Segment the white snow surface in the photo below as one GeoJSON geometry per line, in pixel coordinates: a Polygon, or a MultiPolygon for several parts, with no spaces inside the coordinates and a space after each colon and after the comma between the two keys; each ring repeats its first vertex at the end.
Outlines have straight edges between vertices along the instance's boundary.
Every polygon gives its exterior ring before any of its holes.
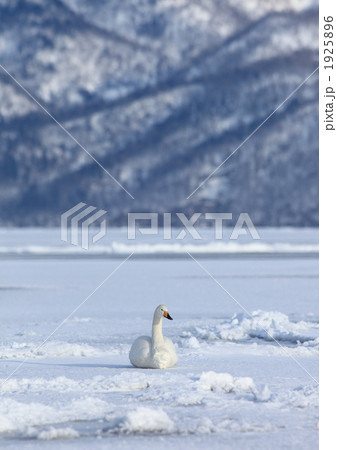
{"type": "MultiPolygon", "coordinates": [[[[53,258],[49,248],[61,247],[58,230],[2,230],[0,234],[0,247],[13,249],[37,245],[44,250],[32,258],[15,256],[10,252],[0,254],[0,393],[0,446],[9,449],[44,449],[53,446],[62,449],[148,448],[281,449],[318,449],[318,263],[314,251],[271,257],[266,253],[249,255],[243,251],[237,259],[213,256],[211,252],[199,261],[217,281],[212,280],[191,258],[131,258],[96,291],[97,286],[119,265],[122,259],[96,258],[53,258]],[[175,343],[179,360],[176,366],[167,370],[138,369],[131,366],[127,355],[135,337],[150,333],[153,310],[160,303],[166,303],[173,321],[163,321],[163,332],[175,343]],[[62,321],[84,301],[63,325],[62,321]]],[[[261,231],[261,246],[283,245],[317,247],[317,230],[270,229],[261,231]]],[[[132,245],[123,236],[124,230],[110,230],[107,238],[124,246],[132,245]]],[[[160,239],[147,237],[141,245],[166,245],[160,239]]],[[[236,246],[250,245],[249,239],[237,240],[236,246]]],[[[216,246],[209,236],[201,245],[216,246]]],[[[199,245],[187,240],[188,245],[199,245]]]]}
{"type": "MultiPolygon", "coordinates": [[[[258,229],[262,239],[253,239],[246,229],[246,235],[241,235],[239,239],[230,239],[233,229],[229,228],[223,230],[223,239],[215,239],[215,233],[213,228],[199,228],[200,240],[195,240],[187,233],[184,239],[178,238],[183,228],[172,229],[172,239],[163,239],[163,231],[159,229],[156,235],[141,235],[137,229],[136,239],[127,239],[127,228],[108,230],[107,235],[96,244],[84,251],[80,246],[71,245],[60,240],[60,231],[56,229],[40,229],[38,234],[31,229],[27,231],[28,235],[26,240],[22,233],[16,229],[0,229],[0,256],[16,255],[47,256],[51,255],[58,256],[68,256],[73,254],[83,257],[90,255],[103,256],[107,255],[116,256],[125,256],[133,252],[142,255],[179,255],[186,254],[186,251],[212,255],[227,254],[246,254],[257,253],[261,254],[318,253],[317,233],[315,229],[292,229],[284,228],[282,233],[278,233],[275,229],[268,228],[258,229]]],[[[92,230],[93,235],[96,230],[92,230]]]]}

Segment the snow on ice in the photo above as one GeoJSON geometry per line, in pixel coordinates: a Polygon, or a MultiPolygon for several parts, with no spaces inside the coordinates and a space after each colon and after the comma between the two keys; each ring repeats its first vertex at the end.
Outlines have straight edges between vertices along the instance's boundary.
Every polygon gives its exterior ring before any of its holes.
{"type": "MultiPolygon", "coordinates": [[[[4,256],[0,261],[0,293],[2,302],[0,352],[0,443],[5,448],[46,448],[55,440],[58,448],[109,448],[117,444],[124,448],[210,448],[247,449],[291,448],[312,449],[318,446],[318,342],[317,257],[304,251],[302,256],[262,257],[214,258],[210,253],[201,263],[245,307],[246,313],[191,260],[170,258],[130,260],[65,323],[39,350],[35,350],[75,307],[79,305],[120,262],[113,259],[71,259],[45,258],[43,254],[32,259],[4,256]],[[170,324],[164,323],[164,334],[175,343],[179,361],[175,367],[167,370],[137,369],[131,366],[128,355],[131,343],[139,335],[149,335],[154,307],[161,302],[167,304],[174,320],[170,324]],[[11,376],[25,358],[25,363],[11,376]]],[[[276,235],[280,242],[299,245],[298,232],[289,230],[270,232],[265,242],[272,246],[276,235]]],[[[50,230],[48,236],[29,230],[30,242],[48,246],[56,238],[50,230]]],[[[12,231],[9,247],[18,248],[25,239],[25,230],[12,231]]],[[[315,230],[304,232],[302,244],[314,249],[317,244],[315,230]]]]}

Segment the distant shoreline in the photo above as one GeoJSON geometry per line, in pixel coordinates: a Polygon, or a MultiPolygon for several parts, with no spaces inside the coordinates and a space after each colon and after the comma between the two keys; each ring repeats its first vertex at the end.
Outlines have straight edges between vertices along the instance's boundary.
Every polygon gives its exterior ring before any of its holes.
{"type": "MultiPolygon", "coordinates": [[[[193,256],[199,259],[274,259],[319,259],[319,252],[252,252],[238,253],[230,252],[218,253],[192,252],[193,256]]],[[[59,253],[41,254],[8,252],[4,254],[0,254],[0,261],[9,260],[62,260],[66,259],[81,260],[100,260],[113,259],[118,260],[126,258],[128,254],[117,253],[103,254],[80,253],[82,254],[68,253],[61,254],[59,253]]],[[[155,253],[151,254],[147,253],[134,253],[131,258],[139,260],[143,259],[145,260],[186,259],[190,259],[189,254],[179,253],[168,253],[155,253]]]]}

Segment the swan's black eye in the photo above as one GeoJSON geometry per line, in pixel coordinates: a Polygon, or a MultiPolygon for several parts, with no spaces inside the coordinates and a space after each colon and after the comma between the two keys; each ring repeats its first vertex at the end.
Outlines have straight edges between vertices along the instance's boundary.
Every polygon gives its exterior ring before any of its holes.
{"type": "Polygon", "coordinates": [[[163,309],[160,310],[163,311],[163,309]]]}

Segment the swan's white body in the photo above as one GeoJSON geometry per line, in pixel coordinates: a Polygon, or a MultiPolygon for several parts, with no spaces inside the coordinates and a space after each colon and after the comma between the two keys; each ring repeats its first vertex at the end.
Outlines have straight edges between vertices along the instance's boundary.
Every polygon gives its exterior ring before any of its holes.
{"type": "Polygon", "coordinates": [[[159,305],[154,312],[152,328],[152,338],[146,336],[142,336],[136,339],[130,350],[129,357],[131,363],[135,366],[141,368],[145,368],[162,369],[174,366],[178,360],[173,342],[169,339],[163,336],[162,331],[162,318],[165,317],[172,320],[165,305],[159,305]]]}

